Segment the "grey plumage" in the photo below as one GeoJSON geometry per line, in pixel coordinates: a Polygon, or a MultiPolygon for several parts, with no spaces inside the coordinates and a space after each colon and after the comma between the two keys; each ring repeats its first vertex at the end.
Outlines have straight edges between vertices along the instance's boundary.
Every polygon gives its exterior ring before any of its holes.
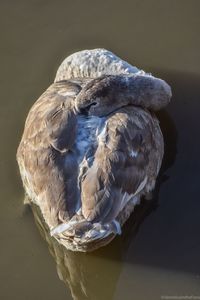
{"type": "Polygon", "coordinates": [[[141,75],[136,74],[131,76],[123,75],[104,75],[93,80],[88,83],[79,94],[76,99],[76,105],[78,109],[94,103],[91,107],[90,113],[94,115],[103,115],[111,112],[119,108],[127,105],[131,105],[140,106],[151,110],[156,111],[163,108],[169,103],[171,96],[171,90],[167,83],[162,80],[149,75],[141,75]]]}
{"type": "MultiPolygon", "coordinates": [[[[46,222],[55,238],[69,249],[83,251],[93,250],[107,243],[116,235],[142,196],[147,194],[155,187],[155,181],[161,165],[164,150],[162,134],[157,120],[152,111],[160,109],[167,105],[171,97],[171,88],[162,80],[141,72],[117,75],[101,74],[95,78],[95,66],[92,73],[93,78],[75,78],[53,83],[47,90],[36,102],[31,109],[27,118],[23,135],[17,153],[17,158],[25,190],[33,202],[39,206],[46,222]]],[[[103,69],[105,72],[106,64],[103,69]]]]}

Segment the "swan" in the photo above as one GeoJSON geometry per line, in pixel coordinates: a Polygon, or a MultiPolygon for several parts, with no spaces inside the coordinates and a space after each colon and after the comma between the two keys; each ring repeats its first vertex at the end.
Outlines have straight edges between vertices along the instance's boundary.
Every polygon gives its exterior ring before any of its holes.
{"type": "Polygon", "coordinates": [[[39,207],[51,234],[57,241],[68,249],[75,251],[92,251],[110,242],[117,234],[121,234],[121,228],[143,196],[148,198],[155,186],[156,178],[161,166],[164,150],[163,136],[154,112],[163,108],[169,103],[172,95],[170,86],[163,80],[155,77],[127,63],[109,51],[104,49],[78,51],[67,57],[61,64],[57,71],[54,83],[42,94],[29,111],[25,124],[23,135],[17,151],[17,159],[24,188],[31,202],[39,207]]]}

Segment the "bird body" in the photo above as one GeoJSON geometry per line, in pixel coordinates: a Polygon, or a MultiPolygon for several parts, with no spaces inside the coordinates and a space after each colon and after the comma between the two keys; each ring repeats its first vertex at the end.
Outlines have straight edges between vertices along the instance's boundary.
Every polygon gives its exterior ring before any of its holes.
{"type": "Polygon", "coordinates": [[[121,227],[139,202],[141,197],[146,195],[153,190],[161,164],[164,151],[163,137],[157,119],[152,111],[160,109],[168,104],[171,96],[170,87],[162,80],[142,72],[123,61],[107,50],[98,49],[79,52],[74,54],[65,60],[58,70],[55,81],[35,103],[28,114],[23,135],[17,153],[17,158],[23,183],[26,191],[31,200],[39,206],[52,235],[68,249],[79,251],[90,251],[108,243],[117,234],[121,234],[121,227]]]}

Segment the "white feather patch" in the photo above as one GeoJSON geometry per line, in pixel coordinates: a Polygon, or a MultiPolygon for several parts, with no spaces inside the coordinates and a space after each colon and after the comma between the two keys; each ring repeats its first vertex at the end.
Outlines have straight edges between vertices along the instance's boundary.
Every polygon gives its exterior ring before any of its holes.
{"type": "Polygon", "coordinates": [[[52,229],[51,228],[50,235],[52,236],[65,232],[66,230],[73,229],[74,225],[76,225],[76,224],[84,222],[84,220],[80,221],[75,220],[73,221],[69,221],[68,223],[64,223],[60,224],[52,229]]]}
{"type": "Polygon", "coordinates": [[[58,94],[62,96],[65,96],[72,97],[76,96],[76,92],[72,91],[64,91],[60,90],[59,92],[58,90],[58,94]]]}
{"type": "Polygon", "coordinates": [[[130,155],[130,156],[134,158],[135,157],[137,157],[138,153],[137,151],[133,151],[133,150],[129,153],[130,155]]]}

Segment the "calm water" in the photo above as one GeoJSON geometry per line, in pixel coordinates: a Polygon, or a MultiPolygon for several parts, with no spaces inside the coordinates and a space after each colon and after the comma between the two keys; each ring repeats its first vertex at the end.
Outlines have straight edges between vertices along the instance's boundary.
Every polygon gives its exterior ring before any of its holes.
{"type": "Polygon", "coordinates": [[[0,134],[1,138],[0,157],[1,208],[0,213],[1,228],[0,235],[0,299],[7,300],[14,299],[27,300],[38,299],[51,300],[55,299],[128,300],[155,300],[167,295],[181,296],[200,295],[200,188],[199,179],[200,161],[199,157],[200,149],[199,129],[200,123],[200,2],[191,0],[101,1],[81,1],[23,0],[15,1],[1,0],[0,7],[0,64],[1,68],[0,77],[1,102],[0,117],[0,134]],[[113,241],[110,245],[91,254],[78,254],[67,251],[60,247],[45,234],[45,229],[34,209],[37,221],[45,241],[42,237],[34,221],[33,215],[29,208],[23,206],[23,191],[15,159],[16,148],[20,139],[26,115],[31,105],[53,80],[57,66],[67,55],[77,50],[96,47],[105,47],[132,63],[167,80],[173,87],[173,100],[169,107],[159,115],[166,142],[166,155],[153,203],[145,204],[138,208],[126,226],[123,235],[113,241]]]}

